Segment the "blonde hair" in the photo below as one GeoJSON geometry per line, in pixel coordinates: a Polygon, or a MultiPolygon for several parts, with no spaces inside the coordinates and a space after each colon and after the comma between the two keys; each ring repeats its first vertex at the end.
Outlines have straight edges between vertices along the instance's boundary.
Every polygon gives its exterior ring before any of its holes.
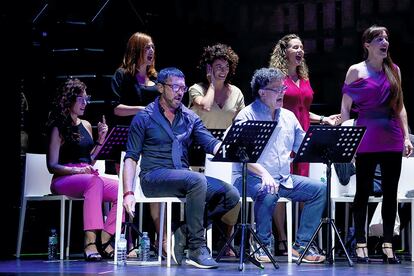
{"type": "MultiPolygon", "coordinates": [[[[301,40],[299,36],[295,34],[288,34],[281,38],[276,44],[271,55],[269,63],[269,67],[277,68],[281,70],[287,77],[288,73],[288,62],[287,58],[286,51],[289,45],[289,42],[293,39],[297,39],[301,40]]],[[[301,63],[296,69],[299,78],[304,79],[308,79],[309,75],[308,68],[306,64],[305,59],[302,59],[301,63]]]]}

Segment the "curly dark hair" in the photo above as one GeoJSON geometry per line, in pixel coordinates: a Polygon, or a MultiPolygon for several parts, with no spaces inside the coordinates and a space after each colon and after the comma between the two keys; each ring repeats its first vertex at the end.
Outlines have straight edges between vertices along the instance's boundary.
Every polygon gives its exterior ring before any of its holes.
{"type": "Polygon", "coordinates": [[[74,142],[80,140],[80,135],[76,127],[73,126],[73,121],[70,115],[70,109],[76,101],[78,96],[85,92],[86,86],[83,82],[76,78],[71,78],[66,80],[64,84],[63,84],[58,88],[56,97],[53,103],[53,107],[49,114],[47,125],[50,131],[53,127],[57,127],[63,140],[67,142],[74,142]]]}
{"type": "Polygon", "coordinates": [[[202,54],[200,59],[198,68],[203,71],[206,71],[207,64],[211,65],[215,60],[220,59],[226,60],[229,64],[229,72],[225,81],[225,83],[230,83],[235,74],[236,69],[239,61],[239,57],[229,45],[218,43],[211,46],[204,47],[204,50],[202,54]]]}

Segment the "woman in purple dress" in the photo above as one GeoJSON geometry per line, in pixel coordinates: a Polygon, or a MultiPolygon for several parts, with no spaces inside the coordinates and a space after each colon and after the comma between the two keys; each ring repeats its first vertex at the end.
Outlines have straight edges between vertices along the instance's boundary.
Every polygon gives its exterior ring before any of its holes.
{"type": "Polygon", "coordinates": [[[396,215],[397,201],[397,192],[402,160],[402,156],[407,156],[412,153],[413,147],[409,139],[409,135],[406,110],[403,101],[400,68],[392,62],[389,52],[388,30],[384,27],[374,25],[365,30],[362,36],[362,40],[365,60],[351,66],[348,70],[343,88],[343,96],[341,106],[341,113],[342,121],[350,119],[351,106],[358,115],[356,126],[365,126],[367,129],[356,155],[356,193],[354,201],[354,215],[357,245],[356,250],[357,262],[369,263],[367,245],[365,235],[365,224],[368,199],[372,186],[376,165],[380,164],[382,175],[383,203],[382,208],[384,240],[382,246],[384,263],[396,264],[401,262],[395,255],[392,248],[393,229],[396,215]]]}

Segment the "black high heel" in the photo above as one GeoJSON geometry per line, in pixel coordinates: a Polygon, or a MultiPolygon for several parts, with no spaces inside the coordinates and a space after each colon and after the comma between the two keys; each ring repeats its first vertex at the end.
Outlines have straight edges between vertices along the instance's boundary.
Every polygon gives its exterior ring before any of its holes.
{"type": "Polygon", "coordinates": [[[103,243],[102,242],[101,249],[101,253],[103,257],[103,258],[108,259],[114,259],[114,255],[115,251],[114,248],[112,251],[108,252],[106,250],[107,247],[111,245],[112,241],[112,236],[107,242],[103,243]]]}
{"type": "Polygon", "coordinates": [[[365,243],[357,243],[356,245],[356,249],[355,249],[357,257],[356,262],[359,263],[369,263],[371,262],[368,256],[367,251],[367,244],[365,243]],[[357,250],[360,249],[361,249],[363,254],[363,257],[359,256],[357,250]]]}
{"type": "Polygon", "coordinates": [[[287,240],[281,240],[277,242],[276,255],[279,256],[286,256],[287,254],[288,247],[287,244],[287,240]],[[283,249],[280,248],[283,247],[283,249]]]}
{"type": "MultiPolygon", "coordinates": [[[[85,261],[90,262],[100,262],[102,260],[102,256],[97,252],[89,254],[88,256],[84,250],[84,257],[85,261]]],[[[96,247],[96,242],[91,242],[86,245],[85,245],[84,249],[85,249],[91,245],[95,245],[96,247]]]]}
{"type": "Polygon", "coordinates": [[[383,243],[382,246],[382,253],[383,263],[394,264],[401,264],[401,262],[398,257],[397,258],[392,248],[392,244],[390,243],[383,243]],[[390,258],[384,251],[384,249],[391,249],[393,256],[390,258]]]}

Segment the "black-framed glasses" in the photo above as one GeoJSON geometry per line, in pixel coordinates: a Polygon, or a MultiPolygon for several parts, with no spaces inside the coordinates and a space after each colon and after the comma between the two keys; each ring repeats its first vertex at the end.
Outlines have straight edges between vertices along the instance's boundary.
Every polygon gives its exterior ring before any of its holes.
{"type": "Polygon", "coordinates": [[[83,103],[85,104],[89,104],[91,100],[91,96],[89,95],[85,96],[77,96],[76,99],[78,103],[83,104],[83,103]]]}
{"type": "Polygon", "coordinates": [[[178,93],[180,90],[184,93],[186,93],[188,91],[188,87],[186,86],[182,86],[177,84],[173,84],[163,83],[160,82],[161,84],[166,85],[170,87],[174,93],[178,93]]]}
{"type": "Polygon", "coordinates": [[[276,93],[281,93],[286,91],[287,87],[286,85],[283,85],[275,89],[271,88],[261,88],[262,90],[266,90],[276,93]]]}

